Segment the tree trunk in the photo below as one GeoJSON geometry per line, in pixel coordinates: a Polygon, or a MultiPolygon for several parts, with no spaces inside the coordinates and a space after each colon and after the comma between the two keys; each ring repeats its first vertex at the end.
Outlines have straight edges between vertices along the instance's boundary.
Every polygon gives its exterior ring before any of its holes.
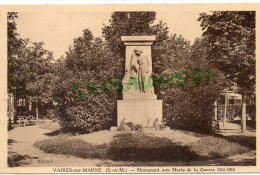
{"type": "Polygon", "coordinates": [[[8,129],[9,131],[12,127],[11,121],[12,113],[12,106],[11,99],[11,95],[9,92],[8,97],[8,129]]]}
{"type": "Polygon", "coordinates": [[[243,90],[242,99],[242,109],[241,124],[241,134],[245,134],[246,132],[246,92],[247,91],[243,90]]]}
{"type": "Polygon", "coordinates": [[[19,99],[17,94],[17,90],[15,90],[13,96],[14,94],[14,123],[17,123],[18,117],[18,112],[17,107],[18,109],[17,104],[17,100],[19,99]]]}
{"type": "Polygon", "coordinates": [[[36,124],[38,124],[39,115],[38,114],[38,99],[37,97],[36,104],[36,124]]]}
{"type": "Polygon", "coordinates": [[[228,97],[228,89],[225,95],[225,99],[224,112],[223,122],[223,126],[225,126],[227,113],[228,97]]]}
{"type": "Polygon", "coordinates": [[[217,99],[214,103],[214,119],[217,120],[217,99]]]}

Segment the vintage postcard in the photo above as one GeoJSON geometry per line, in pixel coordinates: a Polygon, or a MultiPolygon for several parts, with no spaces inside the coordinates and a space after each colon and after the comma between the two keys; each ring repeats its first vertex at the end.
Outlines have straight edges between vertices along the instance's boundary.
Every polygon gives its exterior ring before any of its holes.
{"type": "Polygon", "coordinates": [[[256,107],[259,102],[257,90],[259,67],[259,53],[260,3],[255,3],[235,4],[172,4],[76,5],[30,5],[0,6],[0,73],[1,77],[0,128],[0,173],[138,173],[247,173],[260,171],[259,149],[259,112],[256,107]]]}

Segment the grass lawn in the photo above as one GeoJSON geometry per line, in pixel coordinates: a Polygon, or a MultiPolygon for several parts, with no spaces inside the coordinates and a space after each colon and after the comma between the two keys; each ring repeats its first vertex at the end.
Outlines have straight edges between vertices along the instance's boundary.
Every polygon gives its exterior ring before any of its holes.
{"type": "MultiPolygon", "coordinates": [[[[52,136],[48,139],[37,142],[33,145],[47,153],[69,155],[89,159],[99,159],[103,161],[103,165],[107,166],[111,165],[116,166],[147,166],[156,165],[160,166],[181,165],[196,165],[196,162],[202,162],[202,164],[211,165],[207,163],[215,159],[221,159],[255,150],[255,137],[251,137],[241,136],[237,137],[209,136],[197,136],[193,133],[176,131],[176,130],[165,131],[119,132],[102,131],[94,133],[76,136],[73,136],[65,134],[60,134],[52,136]]],[[[227,165],[224,160],[222,165],[227,165]]]]}

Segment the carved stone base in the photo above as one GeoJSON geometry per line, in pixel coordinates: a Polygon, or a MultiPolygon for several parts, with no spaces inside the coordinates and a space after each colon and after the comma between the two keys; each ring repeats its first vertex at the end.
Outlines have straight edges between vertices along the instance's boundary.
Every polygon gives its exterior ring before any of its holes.
{"type": "Polygon", "coordinates": [[[138,100],[117,100],[117,123],[118,127],[120,123],[125,117],[126,119],[125,123],[129,122],[133,122],[135,124],[142,124],[144,128],[145,127],[152,127],[154,122],[157,117],[160,122],[162,119],[162,100],[147,100],[142,99],[138,100]]]}

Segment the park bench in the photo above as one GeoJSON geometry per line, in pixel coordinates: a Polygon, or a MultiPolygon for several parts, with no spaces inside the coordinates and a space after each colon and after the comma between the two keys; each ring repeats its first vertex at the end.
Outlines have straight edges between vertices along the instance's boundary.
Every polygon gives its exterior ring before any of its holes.
{"type": "Polygon", "coordinates": [[[24,126],[29,125],[36,125],[37,121],[33,116],[18,116],[18,120],[19,126],[23,126],[22,125],[24,126]]]}

